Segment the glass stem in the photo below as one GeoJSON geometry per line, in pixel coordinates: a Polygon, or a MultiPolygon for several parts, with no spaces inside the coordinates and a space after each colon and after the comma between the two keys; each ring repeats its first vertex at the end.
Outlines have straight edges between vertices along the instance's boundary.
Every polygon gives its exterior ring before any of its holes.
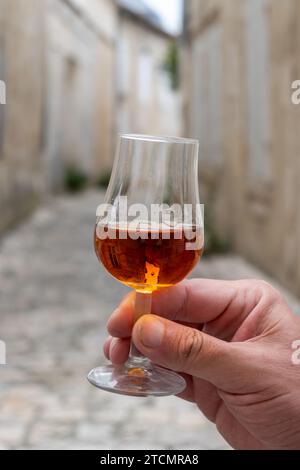
{"type": "MultiPolygon", "coordinates": [[[[135,322],[143,315],[151,313],[152,299],[152,293],[148,293],[136,292],[135,303],[135,322]]],[[[150,360],[143,355],[136,347],[131,340],[131,345],[130,350],[129,357],[126,365],[131,368],[136,368],[151,369],[151,364],[150,360]]]]}

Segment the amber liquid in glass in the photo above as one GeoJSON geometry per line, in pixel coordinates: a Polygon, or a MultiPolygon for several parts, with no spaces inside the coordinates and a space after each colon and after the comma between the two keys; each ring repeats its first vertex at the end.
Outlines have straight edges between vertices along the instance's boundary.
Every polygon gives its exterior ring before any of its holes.
{"type": "Polygon", "coordinates": [[[158,289],[174,285],[183,280],[194,267],[202,255],[203,249],[203,244],[199,238],[201,235],[191,227],[189,234],[186,229],[169,229],[167,239],[164,230],[155,229],[144,230],[143,235],[136,239],[132,239],[131,234],[126,228],[115,228],[115,237],[103,239],[97,237],[97,228],[95,228],[94,244],[97,257],[107,270],[111,274],[117,279],[128,286],[142,292],[152,292],[158,289]],[[197,238],[197,249],[187,249],[189,243],[195,243],[197,238]],[[190,236],[193,230],[194,239],[190,236]]]}

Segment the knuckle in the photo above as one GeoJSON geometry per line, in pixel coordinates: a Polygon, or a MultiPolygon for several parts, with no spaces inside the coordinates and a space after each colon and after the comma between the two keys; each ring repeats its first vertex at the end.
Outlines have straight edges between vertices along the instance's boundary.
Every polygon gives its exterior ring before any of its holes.
{"type": "Polygon", "coordinates": [[[251,281],[253,288],[263,296],[273,301],[280,300],[282,297],[280,292],[276,289],[268,282],[264,280],[258,279],[256,279],[251,281]]]}
{"type": "Polygon", "coordinates": [[[193,361],[198,358],[201,352],[203,344],[203,338],[202,334],[198,331],[190,328],[181,335],[179,339],[179,344],[178,351],[180,355],[180,359],[184,361],[184,362],[189,361],[193,361]]]}
{"type": "Polygon", "coordinates": [[[267,299],[271,301],[271,303],[277,302],[281,302],[283,299],[282,294],[270,284],[268,282],[264,281],[262,283],[262,289],[263,293],[267,298],[267,299]]]}

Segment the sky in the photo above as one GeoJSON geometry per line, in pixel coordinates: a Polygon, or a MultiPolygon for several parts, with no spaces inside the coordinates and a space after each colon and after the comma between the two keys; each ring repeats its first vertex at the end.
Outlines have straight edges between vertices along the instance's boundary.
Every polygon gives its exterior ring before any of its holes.
{"type": "Polygon", "coordinates": [[[182,0],[143,0],[148,5],[160,15],[165,25],[171,33],[176,33],[180,32],[181,28],[182,20],[182,0]]]}

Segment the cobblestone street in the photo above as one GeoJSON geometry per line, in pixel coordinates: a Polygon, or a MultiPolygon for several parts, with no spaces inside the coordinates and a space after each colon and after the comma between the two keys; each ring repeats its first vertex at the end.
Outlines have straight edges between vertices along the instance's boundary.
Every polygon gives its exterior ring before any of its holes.
{"type": "MultiPolygon", "coordinates": [[[[65,196],[53,199],[48,205],[39,209],[31,219],[6,236],[0,246],[0,337],[7,345],[7,366],[0,366],[0,449],[9,449],[219,449],[228,447],[209,422],[190,404],[174,398],[142,399],[119,396],[100,391],[90,385],[85,378],[88,370],[104,361],[101,346],[106,334],[105,327],[107,318],[127,289],[110,277],[99,265],[92,248],[92,233],[96,207],[100,201],[100,193],[88,192],[77,197],[65,196]]],[[[194,275],[225,278],[258,277],[265,276],[237,257],[224,256],[203,260],[194,275]]],[[[299,312],[299,303],[290,295],[289,300],[295,311],[299,312]]]]}

